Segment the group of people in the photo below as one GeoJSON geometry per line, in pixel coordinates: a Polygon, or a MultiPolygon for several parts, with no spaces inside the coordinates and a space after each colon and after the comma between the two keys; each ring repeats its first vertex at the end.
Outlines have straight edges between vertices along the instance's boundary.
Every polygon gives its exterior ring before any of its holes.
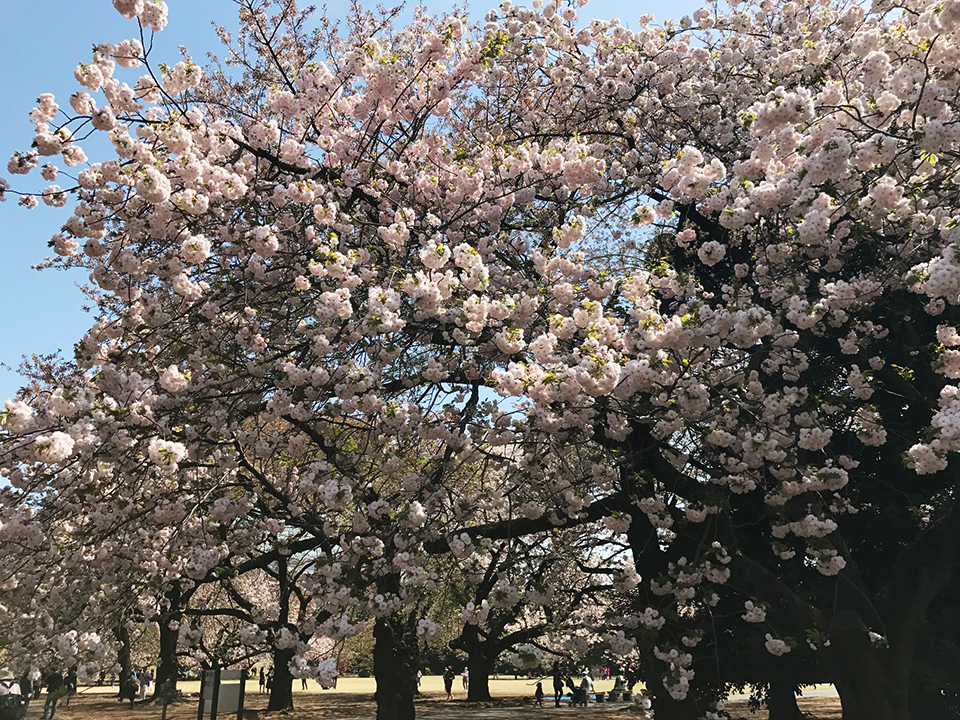
{"type": "Polygon", "coordinates": [[[28,673],[18,679],[7,667],[0,670],[0,720],[18,720],[25,717],[31,699],[39,699],[42,689],[46,689],[46,696],[42,716],[43,720],[53,720],[58,707],[68,707],[71,697],[77,692],[78,680],[76,671],[72,668],[64,675],[58,670],[51,670],[42,677],[42,682],[35,683],[28,673]]]}
{"type": "MultiPolygon", "coordinates": [[[[274,678],[274,669],[271,667],[261,666],[258,670],[255,666],[250,669],[249,677],[258,677],[260,694],[268,693],[272,690],[274,678]]],[[[323,690],[337,687],[338,674],[334,674],[330,685],[320,684],[323,690]]],[[[301,689],[308,690],[308,677],[301,677],[301,689]]]]}
{"type": "MultiPolygon", "coordinates": [[[[31,699],[39,699],[43,688],[46,692],[42,715],[42,720],[54,720],[58,707],[68,707],[72,697],[77,693],[78,677],[75,669],[70,669],[64,674],[56,669],[51,669],[35,683],[28,673],[17,679],[9,669],[3,667],[0,671],[0,720],[18,720],[25,717],[31,699]]],[[[121,676],[119,701],[129,700],[132,706],[137,698],[143,701],[154,679],[153,672],[145,668],[135,669],[127,676],[121,676]]]]}
{"type": "MultiPolygon", "coordinates": [[[[267,670],[263,665],[259,669],[259,693],[262,694],[271,691],[273,684],[274,671],[272,667],[267,670]]],[[[255,672],[255,667],[253,671],[255,672]]]]}
{"type": "Polygon", "coordinates": [[[136,699],[145,700],[146,694],[153,682],[154,678],[152,671],[145,667],[138,670],[134,668],[128,677],[121,681],[119,701],[129,700],[132,707],[136,699]]]}
{"type": "Polygon", "coordinates": [[[147,692],[153,684],[153,671],[145,667],[139,669],[135,668],[131,670],[129,675],[120,678],[120,693],[117,699],[121,702],[129,699],[131,708],[136,700],[145,700],[147,697],[147,692]]]}
{"type": "MultiPolygon", "coordinates": [[[[586,705],[587,700],[594,692],[594,682],[589,670],[584,669],[580,682],[576,685],[572,676],[564,672],[560,665],[559,661],[553,663],[552,676],[555,706],[559,708],[567,688],[570,688],[568,694],[573,705],[586,705]]],[[[541,682],[538,682],[535,693],[535,704],[542,707],[545,695],[541,682]]],[[[618,684],[622,678],[618,677],[618,684]]]]}

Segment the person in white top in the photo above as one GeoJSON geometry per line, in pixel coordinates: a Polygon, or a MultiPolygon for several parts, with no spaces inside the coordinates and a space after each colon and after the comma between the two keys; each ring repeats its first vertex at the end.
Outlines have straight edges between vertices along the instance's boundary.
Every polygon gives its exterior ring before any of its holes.
{"type": "Polygon", "coordinates": [[[12,672],[5,668],[0,671],[0,719],[5,720],[13,720],[17,718],[22,718],[24,709],[21,688],[12,672]]]}
{"type": "Polygon", "coordinates": [[[580,688],[584,690],[585,695],[589,697],[593,693],[594,689],[594,684],[592,679],[588,672],[584,672],[583,677],[580,684],[580,688]]]}
{"type": "Polygon", "coordinates": [[[9,669],[3,668],[5,669],[0,670],[0,695],[21,695],[21,688],[14,675],[9,669]]]}

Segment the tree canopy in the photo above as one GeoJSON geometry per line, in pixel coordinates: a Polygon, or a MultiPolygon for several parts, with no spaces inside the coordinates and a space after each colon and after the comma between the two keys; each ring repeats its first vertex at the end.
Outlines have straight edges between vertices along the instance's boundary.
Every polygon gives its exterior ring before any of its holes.
{"type": "MultiPolygon", "coordinates": [[[[909,718],[918,641],[960,563],[954,451],[960,449],[958,199],[960,2],[752,2],[705,8],[677,22],[579,21],[575,3],[534,1],[531,8],[504,3],[480,22],[421,14],[404,30],[357,9],[344,34],[328,22],[312,25],[293,0],[240,0],[241,28],[221,65],[154,64],[145,47],[166,21],[163,1],[113,0],[120,13],[139,22],[139,39],[97,45],[66,111],[47,93],[30,114],[38,131],[32,148],[11,158],[8,171],[70,179],[20,202],[73,203],[75,213],[51,242],[58,265],[87,267],[99,316],[64,371],[42,377],[5,406],[0,452],[4,488],[0,540],[11,612],[43,615],[52,642],[90,630],[79,615],[116,602],[107,589],[78,588],[90,565],[151,597],[252,572],[273,572],[292,557],[304,562],[293,587],[301,608],[260,622],[292,671],[312,672],[298,657],[313,636],[346,637],[357,614],[376,619],[377,657],[405,668],[381,696],[402,698],[384,717],[412,717],[413,636],[430,631],[430,619],[404,615],[438,585],[436,555],[487,568],[514,537],[541,554],[563,549],[583,573],[605,576],[619,592],[607,644],[637,656],[657,718],[723,717],[722,698],[737,683],[786,681],[790,689],[819,673],[838,685],[846,720],[909,718]],[[550,534],[575,528],[630,552],[604,569],[550,534]],[[81,146],[88,134],[105,134],[116,156],[90,165],[81,146]]],[[[513,608],[523,587],[504,569],[499,581],[513,608]]],[[[550,593],[524,591],[524,602],[550,605],[550,593]]]]}

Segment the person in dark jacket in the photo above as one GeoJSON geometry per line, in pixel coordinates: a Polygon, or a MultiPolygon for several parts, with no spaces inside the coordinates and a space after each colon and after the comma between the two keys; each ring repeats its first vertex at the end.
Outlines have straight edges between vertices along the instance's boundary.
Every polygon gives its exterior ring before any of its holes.
{"type": "Polygon", "coordinates": [[[24,673],[19,682],[24,703],[24,715],[26,714],[31,698],[32,700],[35,688],[35,684],[30,677],[30,672],[24,673]]]}
{"type": "Polygon", "coordinates": [[[558,709],[561,705],[561,701],[564,690],[565,680],[558,661],[555,661],[553,665],[553,684],[555,705],[558,709]]]}
{"type": "Polygon", "coordinates": [[[63,678],[59,671],[51,671],[44,679],[43,683],[45,684],[47,694],[44,706],[42,720],[53,720],[56,711],[57,703],[64,693],[63,690],[63,678]]]}
{"type": "Polygon", "coordinates": [[[75,669],[70,669],[65,676],[63,682],[63,699],[59,706],[63,707],[67,707],[72,696],[76,694],[78,683],[78,677],[75,669]]]}

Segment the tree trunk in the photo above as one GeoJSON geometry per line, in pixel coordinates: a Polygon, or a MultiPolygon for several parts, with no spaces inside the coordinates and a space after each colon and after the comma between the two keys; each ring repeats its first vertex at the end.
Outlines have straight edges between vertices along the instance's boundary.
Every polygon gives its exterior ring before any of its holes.
{"type": "Polygon", "coordinates": [[[703,713],[689,697],[682,701],[674,700],[664,688],[653,689],[652,706],[655,720],[701,720],[703,713]]]}
{"type": "Polygon", "coordinates": [[[489,679],[493,669],[494,661],[480,644],[476,652],[468,654],[469,682],[467,700],[471,702],[490,700],[489,679]]]}
{"type": "MultiPolygon", "coordinates": [[[[268,711],[276,711],[293,709],[293,677],[289,667],[295,653],[292,648],[281,649],[273,647],[273,676],[268,707],[268,711]]],[[[277,572],[279,608],[278,619],[281,627],[290,621],[290,597],[291,591],[286,557],[282,554],[277,560],[277,572]]]]}
{"type": "Polygon", "coordinates": [[[123,697],[124,691],[128,684],[132,669],[131,648],[131,644],[129,631],[126,625],[121,625],[115,629],[114,633],[119,645],[117,656],[117,662],[120,666],[118,697],[123,697]]]}
{"type": "Polygon", "coordinates": [[[870,641],[867,630],[858,614],[849,610],[842,610],[836,614],[831,627],[831,644],[835,661],[834,683],[841,700],[842,710],[842,720],[910,720],[907,685],[901,680],[903,674],[900,670],[894,648],[875,647],[870,641]]]}
{"type": "Polygon", "coordinates": [[[163,691],[168,691],[172,695],[176,689],[179,673],[179,667],[177,653],[178,632],[170,627],[171,622],[177,622],[181,620],[180,589],[175,585],[165,594],[170,606],[161,615],[158,622],[159,632],[159,650],[153,697],[157,700],[163,691]]]}
{"type": "Polygon", "coordinates": [[[641,667],[643,671],[643,679],[648,691],[652,693],[651,699],[655,720],[700,720],[703,716],[703,711],[698,708],[691,694],[681,701],[673,699],[663,684],[661,674],[665,667],[661,661],[657,659],[651,649],[643,649],[641,653],[641,667]]]}
{"type": "Polygon", "coordinates": [[[294,656],[294,649],[273,649],[273,670],[274,670],[267,711],[281,711],[293,708],[293,677],[288,667],[294,656]]]}
{"type": "MultiPolygon", "coordinates": [[[[389,618],[378,618],[374,627],[374,674],[376,681],[377,720],[415,720],[414,691],[416,686],[415,671],[415,653],[411,653],[411,642],[407,635],[402,616],[396,615],[389,618]]],[[[415,636],[412,642],[416,643],[415,636]]]]}
{"type": "Polygon", "coordinates": [[[770,683],[767,699],[767,706],[769,714],[769,720],[799,720],[803,717],[797,703],[795,683],[782,678],[773,678],[770,683]]]}
{"type": "Polygon", "coordinates": [[[910,706],[913,718],[928,718],[938,720],[960,720],[960,714],[951,707],[947,699],[943,694],[928,690],[926,691],[912,691],[910,697],[910,706]]]}
{"type": "Polygon", "coordinates": [[[168,615],[164,614],[159,621],[159,651],[153,696],[156,700],[163,691],[167,690],[172,694],[176,689],[179,672],[177,653],[178,632],[170,628],[170,620],[168,615]]]}

